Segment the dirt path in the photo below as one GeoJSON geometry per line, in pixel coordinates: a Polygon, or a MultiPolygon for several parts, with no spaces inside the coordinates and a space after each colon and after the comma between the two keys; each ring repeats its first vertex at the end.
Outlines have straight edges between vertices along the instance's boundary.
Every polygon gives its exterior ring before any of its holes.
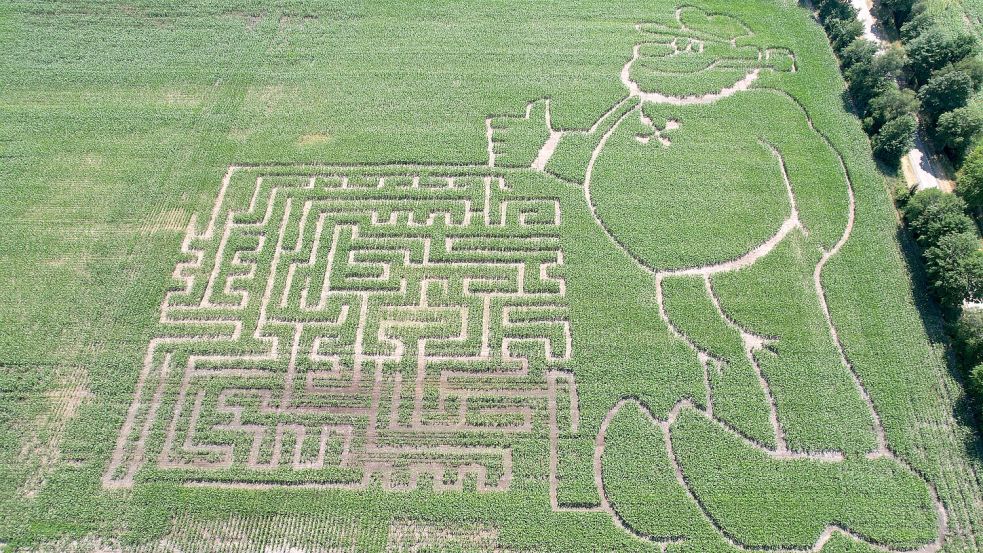
{"type": "Polygon", "coordinates": [[[850,0],[853,7],[857,9],[858,13],[857,17],[863,24],[864,28],[863,37],[881,46],[885,41],[882,32],[878,24],[871,11],[873,5],[867,0],[850,0]]]}
{"type": "MultiPolygon", "coordinates": [[[[934,156],[925,139],[924,132],[919,129],[915,136],[914,146],[902,160],[902,167],[904,176],[909,186],[914,186],[919,190],[938,188],[948,192],[953,191],[952,178],[934,156]]],[[[857,9],[857,17],[864,27],[863,37],[872,42],[882,49],[888,47],[889,43],[885,38],[878,22],[871,11],[872,7],[868,0],[850,0],[853,7],[857,9]]]]}
{"type": "Polygon", "coordinates": [[[914,147],[905,157],[902,161],[904,175],[909,185],[916,184],[919,191],[931,188],[938,188],[946,192],[953,192],[955,183],[936,157],[927,153],[931,151],[921,129],[916,134],[914,147]]]}

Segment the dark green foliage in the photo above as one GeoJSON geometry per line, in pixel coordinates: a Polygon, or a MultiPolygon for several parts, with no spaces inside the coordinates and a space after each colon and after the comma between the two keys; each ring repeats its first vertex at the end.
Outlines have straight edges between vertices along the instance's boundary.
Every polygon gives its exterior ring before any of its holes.
{"type": "Polygon", "coordinates": [[[918,97],[921,102],[923,111],[932,121],[936,121],[941,114],[965,106],[973,92],[972,79],[966,72],[955,70],[932,76],[924,86],[919,90],[918,97]]]}
{"type": "Polygon", "coordinates": [[[940,212],[931,217],[922,217],[925,219],[922,231],[918,238],[919,243],[924,246],[929,246],[934,244],[938,244],[941,239],[949,235],[967,232],[973,232],[974,228],[974,223],[972,219],[962,211],[952,210],[940,212]]]}
{"type": "Polygon", "coordinates": [[[964,366],[971,367],[979,365],[983,360],[983,310],[975,309],[964,309],[951,328],[952,342],[956,353],[960,361],[964,366]]]}
{"type": "Polygon", "coordinates": [[[938,233],[930,230],[938,219],[955,214],[965,214],[966,204],[963,200],[954,195],[946,193],[936,188],[932,188],[918,192],[909,200],[904,209],[905,219],[921,245],[926,246],[934,245],[936,240],[942,236],[938,233]],[[934,238],[927,242],[922,237],[932,232],[934,238]]]}
{"type": "Polygon", "coordinates": [[[832,45],[835,51],[840,52],[863,34],[863,25],[857,18],[852,19],[831,19],[827,21],[826,27],[832,45]]]}
{"type": "Polygon", "coordinates": [[[931,283],[931,290],[942,306],[949,308],[957,308],[964,300],[978,296],[983,284],[983,253],[979,249],[979,240],[974,232],[964,232],[943,236],[937,244],[924,251],[927,274],[931,283]]]}
{"type": "Polygon", "coordinates": [[[900,49],[892,48],[881,54],[868,59],[859,61],[843,74],[848,82],[848,89],[858,108],[863,111],[871,99],[893,84],[904,66],[904,55],[900,49]]]}
{"type": "Polygon", "coordinates": [[[948,308],[958,307],[964,299],[977,297],[983,287],[983,254],[980,250],[973,220],[966,215],[966,203],[959,197],[934,188],[918,192],[905,205],[904,214],[909,226],[920,245],[927,248],[923,253],[931,289],[941,304],[948,308]]]}
{"type": "Polygon", "coordinates": [[[878,95],[871,99],[868,105],[867,116],[863,119],[864,130],[870,134],[875,134],[887,123],[905,115],[914,115],[918,110],[920,105],[915,93],[909,89],[902,89],[895,83],[891,83],[878,95]]]}
{"type": "MultiPolygon", "coordinates": [[[[976,56],[972,56],[964,59],[956,63],[951,66],[953,70],[963,71],[971,77],[974,91],[979,91],[983,85],[983,61],[976,56]]],[[[945,71],[945,68],[939,71],[945,71]]]]}
{"type": "MultiPolygon", "coordinates": [[[[953,115],[940,123],[939,118],[947,112],[967,105],[971,97],[983,87],[983,61],[976,56],[979,52],[978,34],[972,27],[979,22],[972,5],[929,0],[890,0],[876,3],[874,9],[883,24],[898,31],[906,52],[906,74],[903,83],[918,91],[931,81],[933,89],[919,96],[921,100],[922,120],[931,132],[937,123],[942,125],[939,133],[930,132],[930,136],[939,150],[944,151],[957,166],[977,131],[977,120],[964,113],[953,115]],[[966,75],[971,83],[967,93],[966,75]]],[[[865,128],[871,129],[867,122],[865,128]]]]}
{"type": "Polygon", "coordinates": [[[977,49],[976,39],[972,35],[948,33],[937,27],[932,27],[919,35],[907,44],[908,69],[915,83],[920,85],[927,82],[935,71],[941,69],[947,65],[956,63],[974,54],[977,49]]]}
{"type": "Polygon", "coordinates": [[[896,204],[901,210],[908,202],[917,192],[917,188],[909,185],[906,181],[899,179],[895,184],[893,195],[896,204]]]}
{"type": "Polygon", "coordinates": [[[890,23],[897,27],[906,21],[910,17],[916,0],[882,0],[875,4],[878,14],[879,19],[886,23],[890,23]]]}
{"type": "Polygon", "coordinates": [[[910,197],[903,207],[903,215],[910,226],[911,222],[920,218],[924,212],[942,200],[945,195],[942,191],[936,188],[932,188],[920,191],[910,197]]]}
{"type": "Polygon", "coordinates": [[[896,165],[902,156],[912,148],[914,140],[914,134],[917,128],[917,122],[912,115],[904,115],[885,124],[877,135],[872,139],[872,146],[874,154],[887,163],[896,165]]]}
{"type": "Polygon", "coordinates": [[[967,157],[957,175],[956,188],[956,193],[973,209],[980,209],[983,205],[983,145],[976,147],[967,157]]]}
{"type": "Polygon", "coordinates": [[[978,109],[963,107],[942,114],[939,118],[935,135],[940,145],[952,153],[957,159],[961,159],[972,145],[974,140],[983,130],[983,116],[978,109]]]}
{"type": "Polygon", "coordinates": [[[845,71],[859,63],[871,63],[878,50],[877,45],[872,41],[862,38],[857,38],[839,53],[841,68],[845,71]]]}
{"type": "Polygon", "coordinates": [[[968,387],[970,392],[974,397],[979,398],[983,397],[983,364],[980,364],[973,367],[970,371],[968,377],[968,387]]]}
{"type": "Polygon", "coordinates": [[[857,19],[857,10],[850,3],[839,0],[825,0],[816,4],[820,19],[824,21],[836,19],[849,21],[857,19]]]}
{"type": "MultiPolygon", "coordinates": [[[[932,27],[935,23],[935,19],[926,10],[920,10],[907,21],[900,25],[900,34],[903,41],[906,42],[913,40],[921,34],[932,27]]],[[[896,23],[894,27],[899,27],[896,23]]]]}

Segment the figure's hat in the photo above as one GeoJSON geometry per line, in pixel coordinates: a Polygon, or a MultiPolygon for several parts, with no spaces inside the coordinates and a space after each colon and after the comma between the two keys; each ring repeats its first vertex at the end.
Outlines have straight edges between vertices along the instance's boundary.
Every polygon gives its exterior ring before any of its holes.
{"type": "Polygon", "coordinates": [[[786,72],[795,71],[795,58],[790,50],[783,48],[767,48],[754,44],[754,34],[750,27],[732,16],[709,13],[693,7],[677,9],[672,19],[661,22],[639,23],[636,27],[645,37],[637,44],[629,75],[623,78],[635,83],[641,91],[677,97],[698,96],[717,92],[740,81],[753,71],[764,69],[786,72]]]}

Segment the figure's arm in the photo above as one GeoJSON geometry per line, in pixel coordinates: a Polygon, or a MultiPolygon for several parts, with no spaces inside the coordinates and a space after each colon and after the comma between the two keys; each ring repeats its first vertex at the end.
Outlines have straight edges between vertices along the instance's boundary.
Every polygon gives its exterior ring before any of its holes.
{"type": "Polygon", "coordinates": [[[508,167],[531,167],[541,150],[555,132],[551,127],[549,99],[541,99],[527,104],[523,115],[499,115],[486,118],[486,135],[488,143],[489,166],[508,167]]]}
{"type": "Polygon", "coordinates": [[[542,99],[529,103],[522,114],[490,116],[486,120],[486,132],[488,143],[489,166],[500,167],[530,168],[550,173],[575,182],[582,182],[587,164],[594,149],[611,127],[638,104],[638,98],[626,97],[613,104],[590,128],[582,129],[559,130],[553,127],[551,119],[551,100],[542,99]]]}
{"type": "Polygon", "coordinates": [[[605,134],[629,111],[635,108],[638,104],[638,99],[634,97],[625,97],[611,107],[588,129],[562,131],[562,137],[555,146],[544,166],[545,171],[570,181],[580,183],[584,181],[587,166],[590,160],[592,152],[602,139],[605,134]]]}
{"type": "Polygon", "coordinates": [[[785,172],[794,196],[799,219],[811,238],[817,240],[826,251],[830,250],[843,236],[846,231],[850,212],[850,183],[839,155],[818,131],[813,128],[806,112],[791,99],[783,95],[777,97],[773,103],[771,119],[781,118],[782,124],[767,128],[761,138],[780,152],[785,172]]]}

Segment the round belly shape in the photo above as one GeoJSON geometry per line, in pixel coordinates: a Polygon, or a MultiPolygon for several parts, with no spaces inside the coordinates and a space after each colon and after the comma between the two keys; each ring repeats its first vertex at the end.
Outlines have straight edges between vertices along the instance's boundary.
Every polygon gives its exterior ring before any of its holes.
{"type": "Polygon", "coordinates": [[[670,270],[704,266],[741,257],[774,235],[790,215],[791,208],[778,159],[768,145],[742,124],[741,103],[735,98],[710,106],[645,106],[643,114],[631,112],[612,135],[597,160],[590,184],[590,198],[597,215],[611,234],[642,263],[656,270],[670,270]]]}

